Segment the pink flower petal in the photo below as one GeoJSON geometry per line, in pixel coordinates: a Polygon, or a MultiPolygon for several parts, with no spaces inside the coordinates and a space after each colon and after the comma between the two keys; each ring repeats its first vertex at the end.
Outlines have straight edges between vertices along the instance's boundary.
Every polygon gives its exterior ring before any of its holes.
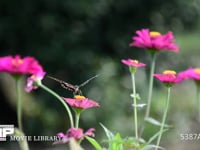
{"type": "Polygon", "coordinates": [[[91,128],[87,130],[84,135],[87,136],[89,136],[94,137],[94,133],[95,129],[93,128],[91,128]]]}
{"type": "Polygon", "coordinates": [[[182,81],[188,79],[192,79],[196,81],[200,81],[200,68],[190,68],[186,70],[179,73],[178,76],[181,82],[182,81]]]}
{"type": "Polygon", "coordinates": [[[139,67],[145,67],[146,65],[146,64],[138,62],[137,60],[127,59],[128,60],[122,59],[121,62],[126,65],[138,68],[139,67]]]}
{"type": "Polygon", "coordinates": [[[84,129],[78,128],[70,128],[67,133],[67,136],[71,138],[72,137],[78,140],[84,137],[83,130],[84,129]]]}
{"type": "Polygon", "coordinates": [[[69,105],[73,107],[78,108],[86,109],[94,107],[99,107],[99,104],[96,102],[87,98],[79,99],[73,98],[75,99],[71,98],[63,98],[69,105]]]}
{"type": "Polygon", "coordinates": [[[169,32],[165,34],[161,35],[152,36],[151,33],[153,33],[148,30],[150,29],[144,29],[136,31],[136,36],[133,36],[132,38],[133,40],[130,46],[134,47],[143,48],[151,50],[155,50],[159,51],[164,50],[178,52],[179,48],[174,42],[174,37],[172,32],[169,32]]]}
{"type": "Polygon", "coordinates": [[[0,72],[7,72],[13,74],[37,74],[39,72],[43,72],[43,68],[42,67],[35,58],[27,56],[27,57],[22,58],[18,55],[14,56],[8,56],[0,57],[0,72]]]}
{"type": "Polygon", "coordinates": [[[59,141],[54,142],[53,144],[63,144],[68,143],[71,138],[73,138],[78,141],[81,140],[86,136],[90,136],[94,137],[94,133],[95,129],[93,128],[88,129],[85,133],[83,133],[83,129],[79,128],[70,128],[67,132],[66,134],[65,134],[61,132],[56,135],[60,138],[62,139],[59,141]]]}
{"type": "Polygon", "coordinates": [[[27,83],[25,89],[26,92],[32,92],[30,91],[34,90],[38,88],[38,84],[40,84],[46,73],[44,72],[38,72],[37,74],[33,75],[27,79],[27,83]]]}
{"type": "Polygon", "coordinates": [[[58,137],[63,138],[67,138],[67,136],[63,133],[61,132],[57,134],[58,137]]]}
{"type": "Polygon", "coordinates": [[[161,81],[162,82],[168,84],[174,84],[179,82],[179,80],[177,76],[175,71],[171,70],[167,70],[162,73],[164,74],[154,74],[154,77],[161,81]]]}

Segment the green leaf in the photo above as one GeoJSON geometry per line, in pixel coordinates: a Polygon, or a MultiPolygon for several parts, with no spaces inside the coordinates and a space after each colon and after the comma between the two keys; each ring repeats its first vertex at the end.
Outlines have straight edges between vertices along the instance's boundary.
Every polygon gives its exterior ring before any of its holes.
{"type": "Polygon", "coordinates": [[[111,140],[115,139],[114,138],[114,134],[109,130],[102,124],[100,122],[100,124],[104,130],[108,139],[111,140]]]}
{"type": "MultiPolygon", "coordinates": [[[[149,144],[156,139],[159,135],[160,131],[159,131],[153,135],[149,140],[147,143],[148,144],[149,144]]],[[[166,132],[168,129],[164,129],[162,133],[166,132]]]]}
{"type": "MultiPolygon", "coordinates": [[[[161,126],[162,124],[162,123],[154,119],[154,118],[149,117],[144,120],[152,124],[157,126],[161,126]]],[[[169,128],[173,126],[171,125],[169,125],[165,124],[164,127],[169,128]]]]}
{"type": "Polygon", "coordinates": [[[159,146],[153,145],[147,145],[140,150],[151,150],[157,148],[158,149],[165,150],[165,149],[159,146]]]}
{"type": "Polygon", "coordinates": [[[135,96],[134,96],[133,92],[130,96],[132,97],[130,98],[134,98],[136,95],[136,99],[140,100],[141,99],[139,94],[137,92],[135,96]]]}
{"type": "MultiPolygon", "coordinates": [[[[142,108],[147,105],[145,104],[137,104],[136,107],[140,108],[142,108]]],[[[135,107],[135,106],[136,105],[132,104],[133,107],[135,107]]]]}
{"type": "Polygon", "coordinates": [[[130,149],[136,149],[136,148],[138,144],[137,144],[139,140],[139,143],[143,143],[143,144],[147,142],[145,140],[141,138],[137,139],[134,137],[127,137],[125,140],[124,138],[123,145],[125,149],[125,150],[130,149]]]}
{"type": "Polygon", "coordinates": [[[108,150],[123,150],[123,141],[124,143],[123,139],[122,139],[120,134],[118,133],[115,135],[108,129],[102,124],[100,122],[100,124],[104,130],[108,139],[109,145],[109,146],[108,150]]]}
{"type": "Polygon", "coordinates": [[[115,141],[113,141],[112,150],[123,150],[123,140],[120,135],[121,134],[117,133],[114,138],[113,140],[115,141]]]}
{"type": "Polygon", "coordinates": [[[113,148],[113,144],[114,134],[109,130],[102,124],[100,122],[100,124],[104,130],[108,139],[109,143],[109,150],[116,150],[114,149],[113,148]]]}
{"type": "Polygon", "coordinates": [[[86,136],[85,138],[94,146],[96,150],[102,150],[102,148],[98,142],[94,139],[90,137],[86,136]]]}

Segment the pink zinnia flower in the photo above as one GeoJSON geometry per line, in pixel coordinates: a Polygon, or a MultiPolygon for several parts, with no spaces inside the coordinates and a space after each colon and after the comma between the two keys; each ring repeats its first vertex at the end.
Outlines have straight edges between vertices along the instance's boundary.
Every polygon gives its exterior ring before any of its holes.
{"type": "Polygon", "coordinates": [[[180,80],[181,81],[187,79],[192,79],[198,82],[199,80],[200,82],[200,68],[190,68],[186,70],[179,73],[178,76],[180,80]]]}
{"type": "Polygon", "coordinates": [[[27,79],[27,83],[25,89],[28,93],[29,92],[38,88],[38,85],[42,84],[41,83],[41,81],[44,77],[46,73],[44,72],[40,72],[38,73],[34,75],[33,75],[27,79]]]}
{"type": "Polygon", "coordinates": [[[86,136],[89,136],[94,137],[94,133],[95,129],[93,128],[88,129],[85,133],[83,133],[83,129],[79,128],[70,128],[67,132],[66,134],[65,134],[61,132],[56,135],[62,140],[54,142],[54,144],[61,144],[68,143],[71,138],[73,138],[78,141],[84,140],[82,139],[86,136]]]}
{"type": "Polygon", "coordinates": [[[140,67],[145,67],[146,65],[147,64],[141,63],[139,61],[131,59],[126,59],[128,60],[122,59],[121,62],[126,65],[129,66],[137,68],[140,67]]]}
{"type": "Polygon", "coordinates": [[[63,98],[68,104],[74,108],[85,109],[91,108],[94,107],[99,107],[99,104],[98,103],[94,101],[84,97],[85,96],[75,95],[74,98],[63,98]]]}
{"type": "Polygon", "coordinates": [[[141,48],[145,48],[149,50],[159,51],[164,50],[168,50],[178,52],[179,48],[178,47],[174,42],[174,37],[172,32],[168,32],[167,34],[163,34],[163,35],[158,32],[150,32],[149,29],[144,29],[136,31],[137,36],[133,36],[132,38],[133,42],[129,46],[141,48]]]}
{"type": "Polygon", "coordinates": [[[41,66],[35,58],[27,56],[27,57],[22,58],[18,55],[14,56],[15,57],[10,56],[0,57],[0,72],[7,72],[9,73],[18,75],[23,74],[37,74],[38,72],[42,72],[43,70],[41,66]]]}
{"type": "Polygon", "coordinates": [[[178,82],[178,79],[176,75],[176,72],[172,70],[166,70],[162,73],[164,74],[154,74],[155,79],[156,78],[167,85],[168,87],[169,85],[169,87],[178,82]]]}

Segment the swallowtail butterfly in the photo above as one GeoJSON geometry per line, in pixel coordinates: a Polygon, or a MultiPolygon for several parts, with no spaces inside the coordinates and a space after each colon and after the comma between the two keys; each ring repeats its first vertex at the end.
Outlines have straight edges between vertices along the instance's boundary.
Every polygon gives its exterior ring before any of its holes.
{"type": "Polygon", "coordinates": [[[56,78],[51,76],[46,76],[60,83],[62,87],[68,90],[73,91],[73,94],[76,95],[77,94],[82,95],[80,88],[87,84],[89,82],[93,79],[99,76],[100,75],[96,75],[92,77],[87,80],[86,81],[79,85],[73,85],[71,84],[56,78]]]}

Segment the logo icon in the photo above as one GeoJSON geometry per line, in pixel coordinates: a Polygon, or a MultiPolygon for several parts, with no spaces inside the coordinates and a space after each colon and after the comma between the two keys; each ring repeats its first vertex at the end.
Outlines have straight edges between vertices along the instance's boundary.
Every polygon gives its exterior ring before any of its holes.
{"type": "Polygon", "coordinates": [[[14,125],[0,125],[0,141],[6,141],[6,136],[9,135],[13,134],[14,132],[14,125]]]}

